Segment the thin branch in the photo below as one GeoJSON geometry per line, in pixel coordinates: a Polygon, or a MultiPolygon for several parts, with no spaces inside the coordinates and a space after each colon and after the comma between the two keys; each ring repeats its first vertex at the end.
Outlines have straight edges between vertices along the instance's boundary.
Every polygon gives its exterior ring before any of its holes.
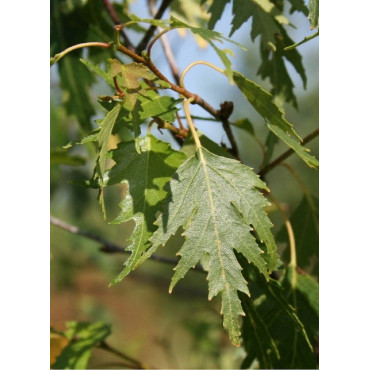
{"type": "Polygon", "coordinates": [[[148,369],[148,367],[144,365],[139,361],[114,348],[110,346],[107,342],[104,341],[95,347],[102,349],[130,362],[131,362],[131,364],[127,364],[128,366],[127,365],[128,368],[139,369],[148,369]]]}
{"type": "MultiPolygon", "coordinates": [[[[286,159],[292,154],[294,153],[294,149],[289,149],[272,162],[261,169],[258,174],[262,179],[266,174],[266,173],[273,169],[274,168],[286,159]]],[[[303,145],[304,145],[319,135],[319,128],[317,128],[310,134],[303,139],[302,144],[303,145]]]]}
{"type": "Polygon", "coordinates": [[[317,38],[315,37],[319,36],[319,29],[316,33],[310,36],[306,37],[301,41],[290,46],[286,47],[282,50],[287,51],[288,51],[293,49],[307,42],[312,39],[317,38]]]}
{"type": "MultiPolygon", "coordinates": [[[[140,54],[146,47],[148,43],[152,37],[157,27],[155,25],[151,25],[142,39],[136,48],[136,52],[140,54]]],[[[161,19],[165,11],[172,1],[173,0],[163,0],[161,5],[153,19],[161,19]]]]}
{"type": "MultiPolygon", "coordinates": [[[[51,224],[73,234],[79,235],[102,244],[100,251],[107,253],[115,253],[132,254],[123,247],[109,241],[97,235],[81,229],[73,225],[67,223],[51,215],[50,220],[51,224]]],[[[178,265],[178,260],[152,254],[150,258],[151,260],[172,265],[178,265]]],[[[204,273],[206,272],[201,266],[197,265],[193,268],[195,272],[196,271],[204,273]]]]}
{"type": "Polygon", "coordinates": [[[54,57],[50,58],[50,66],[51,66],[57,62],[66,55],[72,51],[88,47],[93,47],[110,48],[112,44],[101,42],[85,42],[87,43],[82,43],[74,45],[57,54],[54,55],[54,57]]]}
{"type": "MultiPolygon", "coordinates": [[[[115,9],[109,0],[102,0],[104,6],[115,25],[117,25],[121,24],[121,22],[117,13],[115,9]]],[[[130,50],[134,51],[135,49],[133,45],[126,34],[122,28],[120,32],[125,42],[125,44],[130,50]]]]}

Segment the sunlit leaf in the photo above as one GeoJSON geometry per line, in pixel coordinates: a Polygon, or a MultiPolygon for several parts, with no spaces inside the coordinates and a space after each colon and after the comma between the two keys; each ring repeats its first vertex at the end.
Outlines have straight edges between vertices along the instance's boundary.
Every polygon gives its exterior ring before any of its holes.
{"type": "Polygon", "coordinates": [[[104,323],[97,322],[95,323],[71,322],[67,322],[67,330],[63,333],[69,342],[57,359],[53,366],[54,369],[83,369],[87,368],[88,362],[91,355],[92,348],[97,344],[103,341],[110,333],[110,326],[104,323]]]}
{"type": "Polygon", "coordinates": [[[173,234],[181,227],[185,229],[184,233],[186,240],[178,253],[182,257],[176,267],[170,287],[170,292],[183,276],[200,261],[208,272],[209,300],[221,292],[223,321],[234,345],[240,346],[238,316],[244,314],[237,291],[249,294],[247,283],[241,273],[241,268],[233,251],[239,251],[268,279],[268,271],[273,270],[276,262],[276,246],[270,230],[272,225],[263,209],[268,203],[258,189],[268,189],[265,185],[251,169],[234,160],[213,154],[202,148],[197,150],[196,155],[188,159],[176,172],[167,189],[169,193],[164,211],[157,221],[158,228],[151,238],[152,246],[143,256],[140,262],[148,258],[160,245],[164,245],[173,234]],[[267,253],[263,253],[251,232],[253,227],[259,239],[265,243],[267,253]]]}
{"type": "Polygon", "coordinates": [[[273,103],[273,96],[256,83],[248,79],[238,72],[234,72],[234,81],[246,98],[261,116],[264,118],[269,129],[286,144],[295,151],[298,156],[309,166],[314,168],[318,167],[318,160],[307,152],[310,151],[300,144],[301,139],[292,126],[284,117],[283,112],[273,103]]]}
{"type": "Polygon", "coordinates": [[[138,138],[133,142],[119,144],[117,148],[112,153],[112,158],[116,163],[115,167],[108,171],[105,177],[105,185],[110,185],[121,183],[126,185],[126,195],[120,204],[121,212],[119,216],[115,219],[114,223],[121,223],[131,220],[135,220],[135,227],[130,239],[131,243],[127,250],[133,252],[125,263],[125,269],[114,279],[112,283],[116,283],[123,279],[127,274],[135,268],[144,251],[150,246],[149,239],[156,228],[154,224],[156,217],[156,213],[161,210],[161,205],[168,192],[163,187],[170,179],[176,170],[185,159],[185,155],[172,149],[168,144],[161,141],[152,136],[147,136],[142,138],[138,138]]]}

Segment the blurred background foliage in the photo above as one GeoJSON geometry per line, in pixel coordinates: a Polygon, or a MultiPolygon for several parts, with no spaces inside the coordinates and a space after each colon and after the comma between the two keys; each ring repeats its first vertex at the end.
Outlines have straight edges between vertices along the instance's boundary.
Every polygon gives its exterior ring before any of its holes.
{"type": "MultiPolygon", "coordinates": [[[[208,303],[205,275],[191,271],[185,280],[181,281],[172,294],[167,293],[173,266],[149,261],[117,285],[108,288],[109,282],[120,272],[126,256],[121,254],[105,254],[99,251],[99,244],[56,228],[51,227],[51,325],[57,330],[65,330],[65,321],[103,321],[112,324],[112,333],[108,340],[110,344],[144,363],[157,368],[239,368],[244,355],[243,349],[233,347],[222,327],[219,301],[215,299],[208,303]]],[[[67,152],[78,159],[71,165],[60,164],[52,155],[51,160],[51,213],[63,220],[125,247],[133,226],[131,222],[121,225],[108,224],[119,212],[118,205],[123,189],[119,187],[106,189],[107,222],[103,218],[97,199],[97,191],[77,186],[73,182],[90,178],[94,167],[94,147],[75,146],[67,152]]],[[[308,78],[307,89],[303,89],[299,76],[288,67],[296,87],[298,110],[290,105],[284,105],[287,119],[294,124],[302,138],[318,127],[318,41],[316,39],[299,47],[308,78]]],[[[193,70],[186,79],[186,88],[199,94],[216,107],[225,100],[233,100],[235,109],[229,120],[234,121],[248,117],[254,125],[255,134],[264,143],[269,132],[263,121],[254,112],[234,86],[230,86],[225,78],[201,67],[193,70]]],[[[75,117],[68,115],[63,103],[65,97],[61,88],[56,65],[51,70],[51,132],[50,145],[53,153],[60,151],[62,146],[83,137],[75,117]]],[[[302,188],[285,166],[279,166],[267,174],[266,180],[275,199],[281,202],[288,216],[294,212],[302,200],[303,194],[302,188]]],[[[249,22],[233,34],[233,39],[247,46],[248,52],[235,50],[234,68],[266,88],[270,88],[268,81],[264,81],[256,74],[260,63],[259,42],[251,42],[249,22]]],[[[189,34],[183,35],[173,30],[168,36],[181,71],[193,60],[218,61],[213,51],[197,43],[189,34]]],[[[260,147],[248,133],[233,127],[243,163],[258,170],[261,164],[262,156],[260,147]]],[[[318,199],[318,172],[309,168],[296,156],[292,154],[287,161],[294,169],[309,193],[318,199]]],[[[286,15],[297,28],[288,31],[295,42],[302,40],[310,31],[309,23],[303,14],[286,15]]],[[[196,121],[198,128],[216,142],[228,143],[220,122],[196,121]]],[[[108,363],[114,364],[116,357],[96,348],[89,363],[89,368],[105,368],[108,363]]],[[[153,51],[152,56],[159,69],[167,76],[171,76],[159,44],[153,51]]],[[[91,86],[89,94],[94,102],[98,95],[111,94],[111,89],[97,79],[91,86]]],[[[228,4],[221,20],[216,24],[216,30],[227,35],[230,29],[231,10],[228,4]]],[[[149,16],[145,0],[132,1],[132,11],[140,17],[149,16]]],[[[283,224],[281,214],[272,206],[270,216],[275,226],[273,230],[276,237],[283,224]]],[[[177,235],[166,248],[160,249],[161,254],[173,257],[182,237],[177,235]]],[[[278,244],[284,262],[289,261],[284,240],[278,244]]],[[[169,135],[153,130],[155,135],[177,147],[169,135]]],[[[318,159],[318,138],[307,145],[318,159]]],[[[274,159],[287,149],[284,144],[277,144],[273,155],[274,159]]],[[[132,30],[129,35],[135,44],[142,36],[132,30]]],[[[313,261],[309,271],[318,275],[318,261],[313,261]]],[[[192,107],[193,115],[207,116],[199,107],[192,107]]],[[[98,105],[96,103],[94,119],[100,118],[98,105]]]]}

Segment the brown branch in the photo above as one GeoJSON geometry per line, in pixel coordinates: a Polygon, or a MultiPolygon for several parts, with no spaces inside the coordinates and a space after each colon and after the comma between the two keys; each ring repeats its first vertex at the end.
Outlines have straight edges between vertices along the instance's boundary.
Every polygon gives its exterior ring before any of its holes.
{"type": "MultiPolygon", "coordinates": [[[[103,4],[107,11],[114,24],[117,25],[121,24],[121,21],[115,9],[109,0],[102,0],[103,4]]],[[[125,44],[130,50],[134,51],[135,49],[133,45],[127,35],[124,31],[125,30],[121,29],[120,32],[125,42],[125,44]]]]}
{"type": "MultiPolygon", "coordinates": [[[[107,253],[115,253],[132,254],[123,247],[109,241],[97,235],[81,229],[73,225],[67,223],[51,215],[50,220],[51,224],[73,234],[79,235],[102,244],[100,251],[107,253]]],[[[150,259],[154,261],[168,264],[173,265],[177,265],[178,260],[156,255],[151,255],[150,259]]],[[[196,271],[205,273],[206,272],[201,266],[197,265],[193,269],[196,271]]]]}
{"type": "MultiPolygon", "coordinates": [[[[146,47],[148,43],[152,37],[157,27],[158,26],[152,25],[151,25],[142,39],[136,48],[136,52],[140,54],[146,47]]],[[[163,0],[155,16],[154,15],[154,19],[161,19],[165,11],[172,1],[173,0],[163,0]]]]}
{"type": "MultiPolygon", "coordinates": [[[[268,172],[274,168],[282,162],[292,154],[294,153],[294,149],[289,149],[272,162],[261,169],[258,174],[263,179],[267,172],[268,172]]],[[[302,144],[303,145],[304,145],[319,135],[319,128],[317,128],[310,134],[303,139],[302,144]]]]}

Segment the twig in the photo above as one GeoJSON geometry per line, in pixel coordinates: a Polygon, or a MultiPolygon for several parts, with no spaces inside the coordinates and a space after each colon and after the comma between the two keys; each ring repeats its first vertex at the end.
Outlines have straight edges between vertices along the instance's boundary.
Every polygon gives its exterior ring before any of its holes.
{"type": "MultiPolygon", "coordinates": [[[[115,9],[109,0],[102,0],[103,4],[105,7],[109,15],[113,21],[115,25],[117,25],[121,24],[121,22],[117,13],[115,9]]],[[[126,45],[130,50],[134,51],[135,49],[133,45],[126,34],[122,28],[120,31],[120,33],[124,40],[126,45]]]]}
{"type": "MultiPolygon", "coordinates": [[[[51,224],[73,234],[79,235],[95,241],[103,245],[99,250],[106,253],[118,253],[128,254],[132,253],[128,251],[123,247],[109,241],[97,235],[81,229],[73,225],[67,223],[51,215],[50,220],[51,224]]],[[[151,260],[172,265],[177,265],[178,260],[152,254],[150,258],[151,260]]],[[[201,266],[197,265],[193,268],[195,272],[196,271],[204,273],[206,272],[201,266]]]]}
{"type": "Polygon", "coordinates": [[[99,348],[116,355],[121,358],[126,360],[127,361],[131,362],[131,364],[129,364],[129,368],[138,369],[148,369],[148,367],[144,366],[141,362],[137,360],[132,358],[124,353],[112,347],[107,343],[104,341],[95,347],[99,348]]]}
{"type": "Polygon", "coordinates": [[[287,51],[288,51],[293,49],[297,47],[318,36],[319,36],[319,29],[316,33],[310,36],[306,37],[301,41],[290,46],[286,47],[282,50],[287,51]]]}
{"type": "MultiPolygon", "coordinates": [[[[268,172],[274,168],[282,162],[292,154],[294,153],[294,149],[289,149],[272,162],[268,164],[263,168],[258,173],[261,178],[263,178],[266,174],[268,172]]],[[[303,145],[304,145],[319,135],[319,128],[317,128],[310,134],[303,139],[302,144],[303,145]]]]}
{"type": "MultiPolygon", "coordinates": [[[[140,54],[146,47],[148,43],[152,37],[157,27],[155,25],[151,25],[142,39],[136,48],[136,52],[140,54]]],[[[163,0],[163,1],[154,17],[154,19],[160,19],[163,15],[165,11],[172,1],[173,0],[163,0]]]]}

